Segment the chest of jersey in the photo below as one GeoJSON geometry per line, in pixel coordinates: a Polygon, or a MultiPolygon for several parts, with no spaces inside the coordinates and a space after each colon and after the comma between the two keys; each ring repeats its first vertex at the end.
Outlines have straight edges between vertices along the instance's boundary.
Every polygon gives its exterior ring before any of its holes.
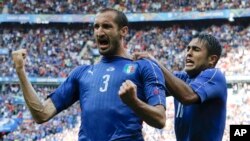
{"type": "Polygon", "coordinates": [[[118,95],[118,92],[120,87],[124,81],[128,79],[133,81],[134,83],[139,84],[139,75],[137,69],[137,65],[130,61],[115,61],[117,62],[107,63],[100,63],[91,67],[87,69],[85,75],[81,77],[80,84],[80,100],[81,104],[83,104],[84,109],[93,110],[97,110],[104,109],[106,110],[114,106],[116,106],[123,105],[118,95]]]}

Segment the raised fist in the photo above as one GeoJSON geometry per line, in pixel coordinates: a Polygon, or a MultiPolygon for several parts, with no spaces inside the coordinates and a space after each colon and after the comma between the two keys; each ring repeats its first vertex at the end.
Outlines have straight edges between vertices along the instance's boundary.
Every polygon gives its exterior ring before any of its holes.
{"type": "Polygon", "coordinates": [[[12,54],[12,59],[14,63],[15,68],[18,69],[23,69],[25,65],[26,61],[27,51],[24,49],[19,49],[21,50],[13,51],[12,54]]]}

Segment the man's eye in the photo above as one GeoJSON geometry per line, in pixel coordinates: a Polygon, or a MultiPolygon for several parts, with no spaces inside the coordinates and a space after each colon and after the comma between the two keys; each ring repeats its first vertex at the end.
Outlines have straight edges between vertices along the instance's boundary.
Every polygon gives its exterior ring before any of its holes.
{"type": "Polygon", "coordinates": [[[193,49],[196,51],[199,51],[201,49],[197,47],[193,49]]]}
{"type": "Polygon", "coordinates": [[[107,24],[105,24],[104,23],[103,28],[110,28],[111,26],[107,24]]]}

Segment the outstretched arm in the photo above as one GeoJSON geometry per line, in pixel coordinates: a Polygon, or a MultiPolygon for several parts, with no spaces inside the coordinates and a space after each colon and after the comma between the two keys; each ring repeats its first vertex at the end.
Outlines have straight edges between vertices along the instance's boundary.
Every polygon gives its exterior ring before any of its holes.
{"type": "Polygon", "coordinates": [[[142,58],[148,58],[156,62],[160,67],[164,75],[165,80],[166,84],[165,84],[171,95],[175,97],[179,101],[184,104],[200,103],[200,99],[198,95],[194,92],[190,86],[185,83],[185,82],[178,78],[174,75],[165,67],[157,60],[151,55],[149,53],[145,52],[137,52],[133,54],[133,59],[136,60],[142,58]]]}
{"type": "Polygon", "coordinates": [[[137,87],[132,81],[128,80],[126,80],[122,85],[120,88],[119,93],[119,95],[123,102],[126,104],[140,117],[148,124],[156,128],[163,128],[165,125],[166,117],[165,113],[165,109],[163,105],[159,105],[153,106],[149,105],[146,103],[140,100],[136,95],[137,87]]]}
{"type": "Polygon", "coordinates": [[[51,118],[56,114],[56,109],[53,103],[49,97],[43,104],[41,101],[40,101],[31,83],[28,79],[27,75],[25,71],[25,65],[26,61],[27,53],[25,49],[19,49],[21,50],[13,51],[12,54],[12,58],[14,62],[15,67],[19,80],[20,85],[23,92],[23,95],[26,103],[34,119],[37,123],[42,123],[49,120],[51,118]]]}

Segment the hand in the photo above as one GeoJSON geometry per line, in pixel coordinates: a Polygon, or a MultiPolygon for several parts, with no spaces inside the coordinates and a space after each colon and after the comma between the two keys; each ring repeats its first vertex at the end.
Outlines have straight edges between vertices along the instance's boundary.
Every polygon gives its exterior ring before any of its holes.
{"type": "Polygon", "coordinates": [[[13,51],[12,54],[12,59],[14,63],[14,67],[17,69],[15,70],[22,69],[25,67],[27,52],[25,49],[19,49],[21,50],[13,51]]]}
{"type": "Polygon", "coordinates": [[[132,56],[133,60],[137,60],[143,58],[151,59],[152,60],[156,62],[158,62],[156,60],[150,53],[146,52],[135,52],[132,54],[133,58],[132,56]]]}
{"type": "Polygon", "coordinates": [[[137,91],[137,87],[132,81],[128,80],[127,80],[124,82],[123,83],[120,88],[119,93],[118,93],[121,99],[125,104],[129,105],[133,104],[133,103],[137,98],[137,94],[136,96],[137,91]]]}

